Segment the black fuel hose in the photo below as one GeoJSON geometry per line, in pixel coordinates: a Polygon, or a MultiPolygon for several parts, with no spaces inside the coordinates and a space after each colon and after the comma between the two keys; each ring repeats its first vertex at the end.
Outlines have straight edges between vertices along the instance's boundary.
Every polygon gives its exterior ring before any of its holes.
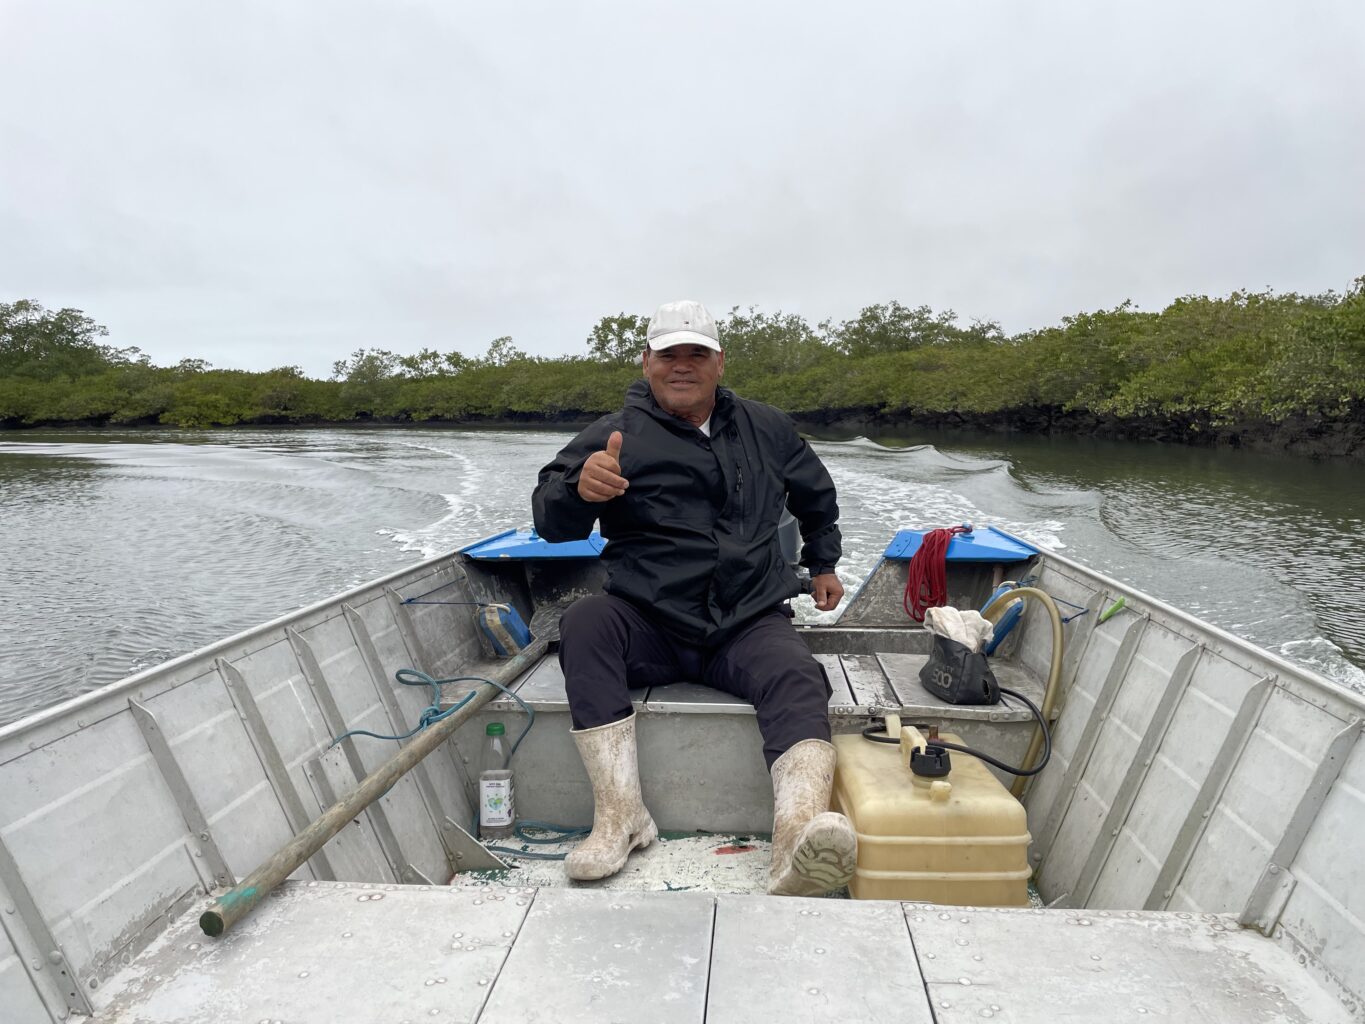
{"type": "MultiPolygon", "coordinates": [[[[1049,762],[1052,750],[1050,731],[1041,710],[1028,698],[1020,692],[1001,686],[1000,692],[1020,700],[1028,707],[1039,723],[1044,743],[1043,753],[1038,763],[1033,768],[1023,769],[1013,767],[975,749],[937,739],[928,742],[947,749],[968,754],[1015,776],[1028,777],[1038,774],[1049,762]]],[[[885,727],[872,725],[862,729],[862,736],[870,741],[898,745],[901,740],[886,735],[885,727]]]]}

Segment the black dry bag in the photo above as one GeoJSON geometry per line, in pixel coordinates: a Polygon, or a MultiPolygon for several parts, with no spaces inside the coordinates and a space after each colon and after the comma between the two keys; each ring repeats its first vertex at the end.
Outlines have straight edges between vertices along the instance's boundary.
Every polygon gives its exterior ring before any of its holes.
{"type": "Polygon", "coordinates": [[[945,701],[957,705],[982,705],[999,703],[1000,691],[986,656],[979,652],[973,652],[963,644],[941,635],[934,635],[933,646],[929,659],[920,671],[920,682],[927,691],[945,701]]]}

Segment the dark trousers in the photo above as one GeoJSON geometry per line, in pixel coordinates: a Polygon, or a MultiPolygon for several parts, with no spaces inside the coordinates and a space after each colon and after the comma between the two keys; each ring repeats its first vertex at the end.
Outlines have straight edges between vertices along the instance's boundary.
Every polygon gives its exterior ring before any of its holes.
{"type": "Polygon", "coordinates": [[[573,727],[582,730],[625,719],[632,711],[629,688],[695,681],[738,697],[755,706],[768,767],[795,743],[812,738],[830,741],[828,702],[831,692],[822,669],[794,629],[789,617],[776,610],[757,618],[715,650],[675,638],[631,603],[608,594],[579,599],[561,618],[560,664],[564,674],[573,727]]]}

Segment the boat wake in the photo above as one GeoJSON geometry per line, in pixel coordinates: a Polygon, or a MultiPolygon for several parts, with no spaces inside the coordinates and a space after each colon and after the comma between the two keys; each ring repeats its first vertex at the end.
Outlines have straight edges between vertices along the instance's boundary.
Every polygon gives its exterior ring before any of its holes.
{"type": "Polygon", "coordinates": [[[407,531],[385,528],[376,529],[376,534],[388,538],[395,543],[400,551],[416,553],[423,559],[432,558],[476,538],[476,534],[467,531],[462,528],[471,516],[471,512],[462,495],[444,493],[439,496],[446,502],[446,513],[428,525],[407,531]]]}
{"type": "Polygon", "coordinates": [[[1290,641],[1279,645],[1278,652],[1286,659],[1305,666],[1333,681],[1357,693],[1365,694],[1365,670],[1349,661],[1341,649],[1324,637],[1315,637],[1310,639],[1290,641]]]}
{"type": "Polygon", "coordinates": [[[446,553],[485,534],[502,528],[498,510],[488,509],[489,491],[481,461],[461,452],[431,444],[395,439],[393,443],[398,447],[433,453],[441,457],[437,465],[424,465],[423,470],[443,483],[454,482],[454,490],[438,492],[437,496],[445,503],[445,513],[427,524],[412,528],[380,527],[374,532],[392,541],[400,551],[414,553],[425,559],[446,553]],[[451,462],[455,463],[452,482],[451,462]]]}

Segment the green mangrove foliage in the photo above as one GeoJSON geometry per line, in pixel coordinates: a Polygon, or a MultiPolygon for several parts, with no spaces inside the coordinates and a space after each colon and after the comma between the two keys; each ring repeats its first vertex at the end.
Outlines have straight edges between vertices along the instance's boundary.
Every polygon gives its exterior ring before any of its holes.
{"type": "MultiPolygon", "coordinates": [[[[800,315],[736,308],[720,322],[727,360],[726,382],[742,393],[806,417],[847,410],[862,415],[996,417],[1028,413],[1084,413],[1125,420],[1169,420],[1217,425],[1253,420],[1275,423],[1295,416],[1360,417],[1365,405],[1365,284],[1362,277],[1344,294],[1303,295],[1250,292],[1180,298],[1159,312],[1142,312],[1129,305],[1067,317],[1058,325],[1008,336],[992,321],[962,324],[954,313],[892,302],[867,307],[851,320],[810,324],[800,315]]],[[[214,369],[200,359],[157,367],[139,349],[107,346],[105,329],[76,309],[48,310],[31,299],[0,305],[0,425],[12,427],[60,423],[214,425],[370,421],[575,420],[618,408],[624,390],[638,375],[648,318],[626,313],[603,317],[588,333],[586,356],[529,357],[507,337],[496,338],[482,357],[425,349],[412,356],[369,347],[335,363],[330,380],[311,379],[293,365],[260,372],[214,369]]]]}

